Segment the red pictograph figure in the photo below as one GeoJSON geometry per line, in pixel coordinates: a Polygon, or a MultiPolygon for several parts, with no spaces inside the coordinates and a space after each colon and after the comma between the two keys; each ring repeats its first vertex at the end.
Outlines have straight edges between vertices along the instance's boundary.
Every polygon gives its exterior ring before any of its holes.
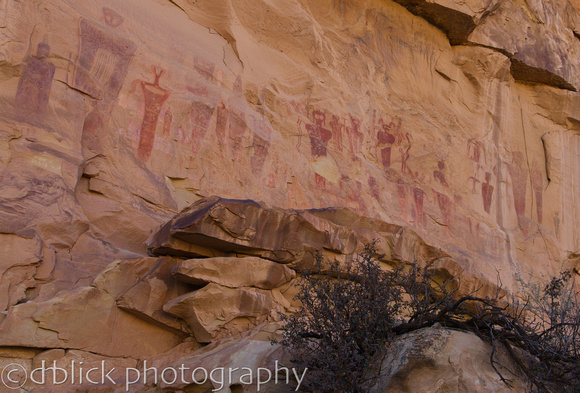
{"type": "Polygon", "coordinates": [[[442,223],[447,229],[451,235],[451,229],[453,214],[452,210],[453,206],[451,199],[447,195],[434,191],[441,214],[442,223]]]}
{"type": "Polygon", "coordinates": [[[173,118],[172,111],[171,113],[171,108],[168,108],[166,112],[165,112],[163,124],[163,135],[165,136],[169,136],[171,131],[171,126],[173,118]]]}
{"type": "Polygon", "coordinates": [[[402,175],[409,174],[413,177],[413,174],[412,170],[408,167],[407,162],[410,157],[410,156],[409,152],[412,146],[412,139],[410,134],[406,132],[405,137],[408,143],[405,147],[406,148],[399,148],[400,153],[402,158],[401,163],[401,171],[402,175]]]}
{"type": "Polygon", "coordinates": [[[216,108],[200,101],[194,101],[191,105],[190,118],[192,122],[191,139],[191,150],[194,155],[197,155],[202,145],[202,141],[208,129],[210,121],[216,108]]]}
{"type": "Polygon", "coordinates": [[[482,185],[481,191],[482,193],[483,202],[484,210],[488,213],[490,213],[490,211],[492,199],[494,188],[490,183],[491,179],[491,173],[486,171],[485,176],[485,181],[482,185]]]}
{"type": "Polygon", "coordinates": [[[326,190],[326,179],[322,176],[317,173],[315,173],[315,183],[317,187],[318,188],[322,190],[326,190]]]}
{"type": "Polygon", "coordinates": [[[425,192],[419,188],[414,187],[413,190],[413,195],[415,203],[416,213],[416,219],[419,224],[424,225],[425,223],[425,219],[423,210],[424,202],[425,192]]]}
{"type": "Polygon", "coordinates": [[[341,122],[342,119],[335,115],[332,115],[332,119],[330,122],[330,124],[332,131],[333,140],[335,144],[338,151],[342,151],[343,150],[342,141],[342,137],[343,131],[345,128],[345,126],[343,122],[341,122]]]}
{"type": "Polygon", "coordinates": [[[380,145],[385,146],[381,148],[381,161],[384,167],[386,168],[390,167],[392,146],[396,141],[395,135],[391,133],[392,129],[396,126],[393,122],[388,123],[390,124],[385,124],[381,118],[379,121],[381,125],[381,130],[377,134],[377,138],[380,145]]]}
{"type": "Polygon", "coordinates": [[[353,155],[360,152],[360,149],[362,145],[364,137],[363,133],[360,131],[361,125],[361,120],[349,114],[350,120],[350,127],[346,127],[346,131],[348,135],[348,139],[349,143],[350,151],[353,155]]]}
{"type": "Polygon", "coordinates": [[[524,155],[520,152],[516,151],[512,153],[512,163],[506,165],[512,181],[512,186],[514,202],[514,207],[518,218],[525,215],[525,207],[527,187],[528,172],[521,166],[524,164],[524,155]]]}
{"type": "Polygon", "coordinates": [[[219,145],[223,146],[225,142],[226,131],[226,127],[228,118],[228,111],[225,106],[224,102],[220,102],[217,107],[216,129],[215,129],[219,145]]]}
{"type": "Polygon", "coordinates": [[[322,157],[327,156],[327,145],[329,141],[332,137],[332,132],[328,129],[324,128],[326,116],[325,113],[319,110],[314,110],[312,114],[314,125],[308,124],[307,123],[306,128],[309,134],[311,146],[311,154],[315,157],[322,157]]]}
{"type": "Polygon", "coordinates": [[[535,196],[537,217],[538,223],[542,224],[543,214],[543,198],[544,178],[536,162],[534,164],[534,169],[532,169],[531,174],[532,185],[534,192],[535,196]]]}
{"type": "Polygon", "coordinates": [[[163,104],[166,101],[170,94],[168,90],[163,88],[159,85],[159,81],[164,72],[163,68],[158,70],[153,66],[154,79],[153,83],[142,81],[140,83],[144,96],[144,101],[145,109],[143,118],[139,133],[138,157],[143,161],[148,160],[152,152],[154,141],[156,128],[160,111],[163,104]]]}
{"type": "Polygon", "coordinates": [[[50,53],[50,47],[46,42],[38,43],[36,55],[28,56],[25,61],[26,65],[19,80],[15,100],[15,106],[16,118],[21,121],[36,123],[43,120],[48,102],[55,71],[55,66],[46,59],[50,53]]]}
{"type": "Polygon", "coordinates": [[[440,160],[438,163],[438,169],[434,171],[433,170],[433,175],[434,179],[444,186],[448,188],[449,186],[447,182],[444,174],[443,171],[445,167],[444,161],[440,160]]]}
{"type": "Polygon", "coordinates": [[[106,148],[101,145],[102,140],[101,134],[107,123],[110,112],[114,106],[127,74],[130,63],[137,46],[128,39],[118,36],[114,29],[123,23],[123,18],[111,8],[103,7],[103,14],[105,22],[109,27],[98,25],[83,18],[79,21],[80,48],[74,71],[73,82],[74,88],[94,98],[93,108],[84,120],[82,139],[83,147],[93,151],[93,153],[106,153],[106,148]]]}
{"type": "Polygon", "coordinates": [[[368,185],[371,191],[371,195],[378,201],[380,202],[380,194],[378,185],[376,180],[374,177],[370,176],[368,179],[368,185]]]}

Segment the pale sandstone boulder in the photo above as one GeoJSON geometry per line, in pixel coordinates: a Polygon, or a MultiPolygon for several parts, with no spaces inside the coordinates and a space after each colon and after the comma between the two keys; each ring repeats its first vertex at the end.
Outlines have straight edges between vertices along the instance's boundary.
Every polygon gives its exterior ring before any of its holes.
{"type": "Polygon", "coordinates": [[[234,335],[247,330],[267,320],[279,320],[278,313],[283,312],[289,306],[281,294],[276,295],[272,292],[255,288],[229,288],[211,282],[203,288],[176,298],[164,305],[164,311],[181,318],[187,322],[191,328],[197,341],[201,343],[211,342],[224,337],[234,335]]]}
{"type": "MultiPolygon", "coordinates": [[[[256,392],[258,384],[257,376],[258,368],[270,370],[272,376],[269,382],[260,384],[260,392],[283,393],[295,391],[295,382],[288,354],[278,344],[272,345],[271,340],[279,337],[280,325],[275,323],[257,327],[238,340],[226,339],[209,344],[195,353],[184,356],[173,362],[167,362],[167,359],[161,358],[152,363],[161,370],[166,367],[178,368],[182,366],[187,368],[186,383],[179,381],[173,384],[160,383],[159,386],[163,392],[183,389],[183,391],[200,393],[214,391],[225,393],[230,392],[256,392]],[[217,369],[213,382],[208,379],[205,384],[192,384],[191,371],[201,367],[209,371],[217,369]],[[219,373],[221,367],[225,371],[223,380],[219,373]],[[287,374],[283,367],[288,367],[288,379],[290,383],[286,383],[287,374]],[[249,375],[251,369],[251,379],[249,375]]],[[[197,380],[201,382],[203,378],[200,370],[195,375],[197,380]]],[[[261,377],[263,383],[266,379],[267,373],[263,369],[261,377]]]]}
{"type": "Polygon", "coordinates": [[[180,262],[173,267],[173,273],[174,277],[183,282],[194,285],[201,286],[210,283],[215,283],[232,288],[243,287],[254,287],[269,290],[280,286],[286,283],[296,276],[294,271],[283,265],[260,258],[253,257],[236,258],[232,257],[218,258],[192,259],[180,262]]]}
{"type": "Polygon", "coordinates": [[[490,364],[491,346],[473,334],[466,332],[434,327],[423,329],[399,336],[389,345],[387,354],[382,363],[379,380],[369,391],[373,393],[401,392],[406,393],[452,392],[456,393],[469,392],[477,393],[498,392],[528,392],[526,377],[514,372],[516,368],[505,353],[500,353],[502,367],[497,366],[506,378],[511,380],[512,389],[505,385],[490,364]]]}

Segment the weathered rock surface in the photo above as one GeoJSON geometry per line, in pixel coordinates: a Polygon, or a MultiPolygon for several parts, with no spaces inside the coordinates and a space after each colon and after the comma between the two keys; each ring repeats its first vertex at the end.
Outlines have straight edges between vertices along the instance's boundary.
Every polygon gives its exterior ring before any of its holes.
{"type": "Polygon", "coordinates": [[[253,257],[238,258],[230,257],[222,258],[192,259],[180,262],[173,269],[173,273],[174,277],[183,282],[194,285],[202,286],[209,283],[216,283],[224,286],[236,288],[239,287],[254,287],[267,290],[275,288],[285,284],[296,276],[295,272],[285,266],[264,259],[253,257]]]}
{"type": "MultiPolygon", "coordinates": [[[[580,3],[576,0],[488,0],[223,0],[98,0],[84,2],[70,0],[0,1],[0,312],[0,351],[0,359],[30,365],[37,351],[57,349],[139,360],[170,351],[191,333],[188,323],[163,311],[164,305],[200,289],[176,279],[170,273],[178,258],[259,257],[294,268],[308,267],[315,253],[340,262],[352,258],[364,243],[375,239],[385,263],[438,261],[441,276],[463,273],[465,287],[493,292],[498,276],[508,291],[517,291],[519,279],[556,273],[563,263],[574,269],[580,261],[580,93],[580,3]],[[157,258],[128,263],[149,253],[175,258],[151,272],[157,258]]],[[[269,292],[286,307],[295,288],[291,281],[269,292]]]]}
{"type": "Polygon", "coordinates": [[[492,392],[528,392],[525,376],[513,373],[514,365],[508,361],[507,354],[503,354],[502,363],[505,367],[498,367],[503,376],[512,382],[512,390],[505,385],[490,363],[491,347],[476,336],[470,333],[439,328],[425,328],[399,337],[389,345],[389,350],[382,363],[381,374],[375,385],[370,389],[370,393],[382,393],[399,392],[403,393],[454,392],[458,393],[465,392],[481,393],[492,392]]]}
{"type": "MultiPolygon", "coordinates": [[[[186,335],[169,329],[157,326],[137,317],[118,308],[116,302],[116,297],[124,293],[140,281],[160,258],[142,258],[135,260],[117,261],[110,266],[95,279],[91,285],[61,292],[50,300],[20,304],[12,307],[0,326],[3,333],[0,337],[0,346],[12,346],[38,348],[55,348],[78,349],[106,356],[125,357],[137,359],[153,355],[171,348],[178,344],[186,335]]],[[[162,301],[163,293],[160,298],[151,301],[162,301]]],[[[172,318],[167,313],[165,318],[172,318]]],[[[160,257],[161,261],[169,259],[160,257]]],[[[173,317],[174,323],[179,324],[173,317]]]]}
{"type": "Polygon", "coordinates": [[[443,0],[428,1],[422,0],[395,0],[413,13],[423,18],[444,32],[452,45],[473,44],[494,49],[511,59],[511,73],[515,80],[525,83],[544,84],[575,91],[580,87],[579,68],[576,59],[580,54],[580,46],[576,29],[580,20],[580,14],[571,2],[545,1],[532,0],[521,3],[510,1],[483,1],[477,0],[469,1],[443,0]]]}
{"type": "Polygon", "coordinates": [[[287,304],[281,294],[276,297],[269,291],[251,288],[230,288],[212,283],[189,294],[183,295],[167,303],[163,308],[167,312],[184,320],[189,324],[197,341],[201,343],[207,343],[226,336],[249,330],[253,327],[267,320],[279,320],[278,313],[285,311],[285,307],[277,301],[281,301],[287,304]]]}
{"type": "MultiPolygon", "coordinates": [[[[226,339],[209,345],[200,350],[196,353],[185,356],[172,363],[167,363],[166,359],[161,358],[152,364],[160,368],[165,367],[172,367],[177,368],[183,366],[190,370],[201,368],[208,370],[217,369],[218,373],[214,375],[214,383],[208,377],[205,384],[192,383],[191,370],[184,382],[180,381],[174,384],[160,383],[162,389],[183,389],[188,392],[200,392],[212,391],[225,392],[248,391],[255,392],[260,384],[259,392],[284,393],[295,391],[296,381],[290,365],[287,371],[282,368],[291,364],[288,354],[282,350],[281,345],[271,345],[272,338],[278,337],[277,329],[281,328],[279,324],[268,324],[257,329],[237,340],[226,339]],[[272,377],[266,383],[267,375],[265,369],[270,370],[272,377]],[[219,369],[227,365],[222,379],[219,369]],[[258,371],[262,374],[258,377],[258,371]]],[[[203,381],[203,376],[200,369],[195,375],[197,381],[203,381]]]]}
{"type": "MultiPolygon", "coordinates": [[[[7,306],[41,296],[46,300],[61,290],[87,284],[111,261],[145,254],[144,241],[156,227],[205,195],[260,200],[270,206],[299,209],[345,206],[367,216],[410,228],[453,257],[467,272],[495,282],[489,260],[501,266],[502,282],[510,288],[524,272],[554,271],[563,258],[580,250],[577,206],[578,94],[570,90],[578,87],[579,7],[578,2],[414,0],[309,1],[300,3],[248,1],[135,1],[113,4],[103,0],[80,5],[68,0],[41,0],[43,13],[28,3],[1,2],[0,104],[1,236],[17,236],[42,246],[37,262],[8,269],[0,285],[14,288],[16,295],[1,301],[7,306]],[[151,32],[152,19],[162,33],[151,32]]],[[[182,256],[226,257],[228,253],[170,238],[172,252],[185,248],[182,256]]],[[[289,259],[284,248],[279,260],[289,259]]]]}
{"type": "MultiPolygon", "coordinates": [[[[253,201],[224,200],[218,197],[210,197],[199,201],[182,211],[148,240],[148,249],[153,255],[166,254],[187,255],[185,250],[178,249],[174,251],[169,242],[173,238],[190,243],[233,253],[256,254],[280,263],[289,263],[311,258],[313,253],[324,248],[337,252],[344,251],[344,244],[332,233],[324,232],[315,227],[299,214],[272,209],[265,209],[259,204],[253,201]]],[[[188,256],[199,256],[194,254],[188,256]]]]}
{"type": "MultiPolygon", "coordinates": [[[[209,197],[200,200],[182,211],[152,235],[148,241],[150,253],[158,255],[196,256],[194,249],[207,249],[210,254],[227,253],[246,255],[255,255],[294,267],[311,267],[316,255],[320,254],[339,261],[344,261],[363,251],[365,244],[376,241],[377,250],[384,261],[396,261],[428,263],[450,259],[441,250],[427,244],[411,230],[376,220],[363,217],[348,209],[316,209],[301,211],[268,208],[252,200],[232,200],[215,197],[209,197]]],[[[227,263],[234,260],[211,258],[207,260],[221,260],[227,263]]],[[[228,272],[221,276],[226,279],[228,272]]],[[[451,267],[454,262],[447,262],[451,267]]]]}
{"type": "Polygon", "coordinates": [[[123,292],[116,296],[116,305],[121,309],[148,321],[163,327],[170,327],[182,332],[190,333],[184,322],[170,315],[163,311],[163,305],[170,300],[185,294],[191,291],[191,287],[178,280],[174,279],[172,275],[172,271],[180,262],[174,259],[167,257],[161,257],[149,269],[146,273],[140,276],[138,281],[134,284],[130,286],[123,292]]]}

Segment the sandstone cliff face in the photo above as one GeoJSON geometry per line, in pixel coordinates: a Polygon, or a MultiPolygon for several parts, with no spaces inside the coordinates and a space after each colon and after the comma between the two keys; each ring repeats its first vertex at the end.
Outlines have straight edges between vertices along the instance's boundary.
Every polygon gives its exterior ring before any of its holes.
{"type": "MultiPolygon", "coordinates": [[[[334,0],[145,0],[38,0],[30,1],[0,0],[0,249],[3,255],[0,270],[1,345],[23,349],[5,349],[3,357],[29,363],[45,349],[58,348],[60,357],[103,355],[127,365],[184,345],[197,348],[192,336],[214,341],[229,329],[209,320],[203,333],[193,334],[186,314],[166,304],[184,295],[195,305],[191,284],[171,274],[174,265],[186,269],[181,259],[245,255],[298,266],[319,251],[336,258],[348,258],[362,241],[382,232],[388,261],[411,260],[414,254],[433,259],[441,248],[449,274],[464,273],[472,287],[495,284],[498,273],[506,289],[517,291],[517,279],[556,272],[564,261],[573,268],[580,254],[580,98],[579,94],[580,8],[578,1],[334,0]],[[192,237],[156,230],[193,203],[214,194],[225,198],[259,200],[261,207],[242,217],[235,208],[213,211],[210,222],[228,224],[205,227],[216,242],[192,242],[192,237]],[[253,233],[243,230],[284,233],[277,242],[247,244],[253,233]],[[276,209],[320,209],[333,206],[351,208],[346,211],[312,211],[298,219],[276,209]],[[116,334],[121,325],[134,327],[124,336],[116,334]],[[149,337],[147,346],[131,341],[136,337],[149,337]],[[419,252],[412,247],[420,243],[432,251],[419,252]]],[[[254,313],[231,314],[234,333],[275,318],[264,311],[291,307],[274,294],[288,271],[263,289],[264,277],[246,277],[252,284],[225,285],[219,278],[203,277],[227,299],[255,296],[254,313]]]]}

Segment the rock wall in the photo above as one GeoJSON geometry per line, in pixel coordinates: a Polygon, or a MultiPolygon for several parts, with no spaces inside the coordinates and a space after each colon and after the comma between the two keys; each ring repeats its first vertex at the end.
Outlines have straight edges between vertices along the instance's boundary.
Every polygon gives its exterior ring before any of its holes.
{"type": "MultiPolygon", "coordinates": [[[[342,218],[341,226],[367,220],[413,231],[434,249],[440,249],[474,283],[496,283],[498,274],[506,289],[517,291],[517,280],[556,272],[564,262],[574,268],[580,256],[580,98],[579,94],[580,4],[577,0],[560,1],[350,0],[93,0],[0,0],[0,251],[0,303],[3,333],[9,331],[12,315],[28,318],[30,326],[40,324],[42,334],[4,345],[32,347],[93,351],[92,344],[72,331],[58,334],[49,328],[53,307],[74,292],[76,308],[95,296],[104,304],[114,304],[115,296],[96,280],[118,261],[146,257],[148,236],[186,207],[207,196],[259,200],[261,205],[286,209],[346,207],[355,212],[342,218]]],[[[150,316],[161,330],[141,333],[163,336],[164,348],[142,347],[148,355],[169,348],[183,338],[182,320],[162,323],[150,316]]],[[[129,320],[135,316],[115,310],[108,320],[129,320]]],[[[107,356],[125,356],[124,348],[111,341],[111,352],[107,356]]],[[[23,349],[21,355],[29,359],[36,350],[23,349]]],[[[333,244],[315,243],[334,253],[333,244]]],[[[211,244],[213,252],[232,256],[211,244]]]]}

